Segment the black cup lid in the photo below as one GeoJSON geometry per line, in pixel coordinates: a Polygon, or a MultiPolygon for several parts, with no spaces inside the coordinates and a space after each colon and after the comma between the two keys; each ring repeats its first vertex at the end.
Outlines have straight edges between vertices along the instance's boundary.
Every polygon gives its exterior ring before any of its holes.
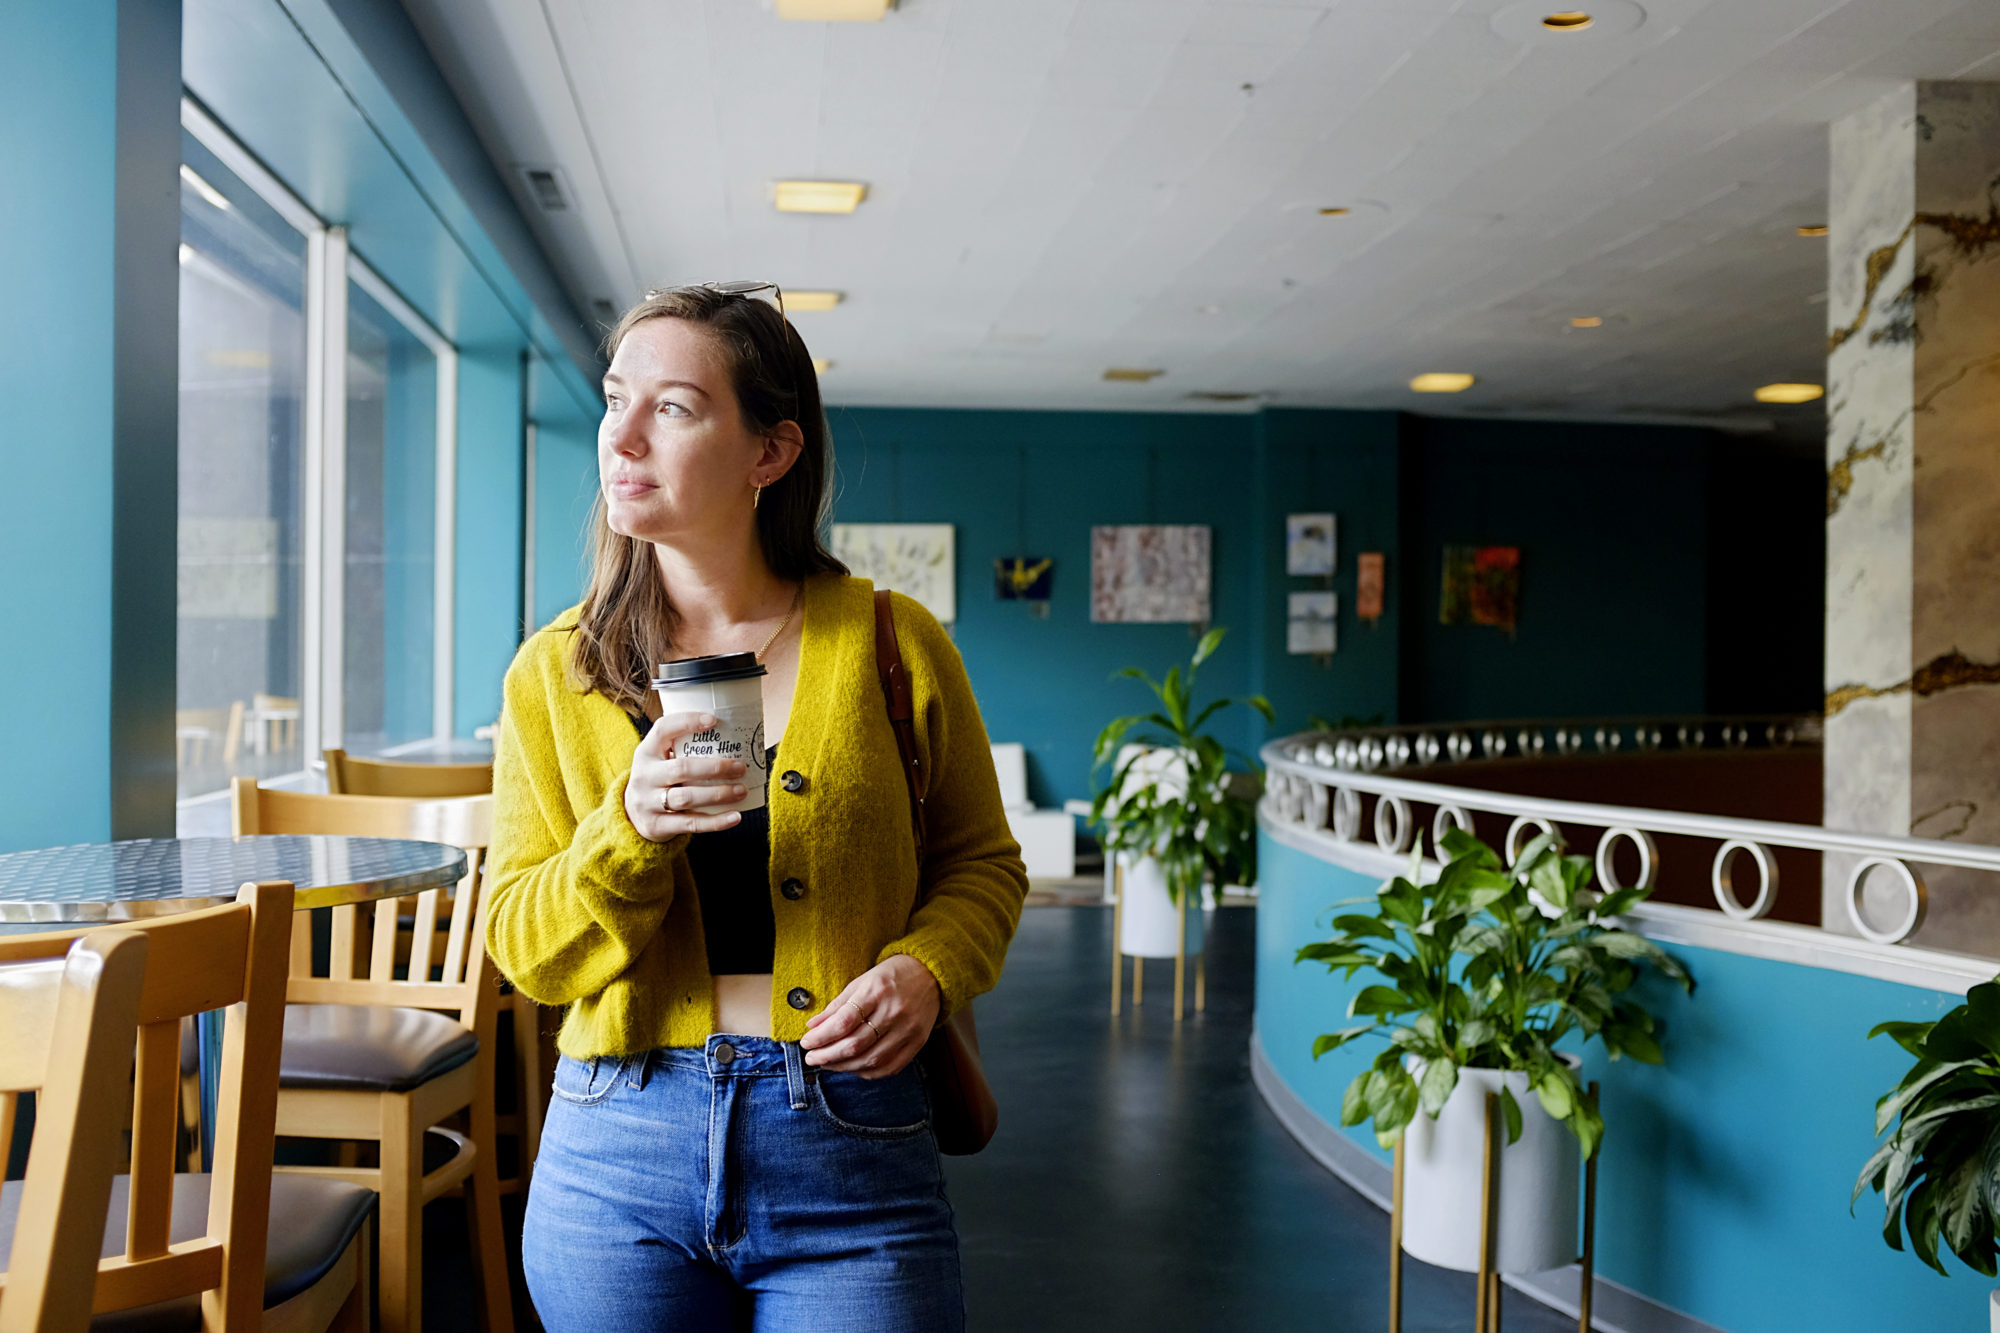
{"type": "Polygon", "coordinates": [[[651,682],[654,689],[759,677],[768,673],[753,653],[740,652],[696,657],[659,664],[660,675],[651,682]]]}

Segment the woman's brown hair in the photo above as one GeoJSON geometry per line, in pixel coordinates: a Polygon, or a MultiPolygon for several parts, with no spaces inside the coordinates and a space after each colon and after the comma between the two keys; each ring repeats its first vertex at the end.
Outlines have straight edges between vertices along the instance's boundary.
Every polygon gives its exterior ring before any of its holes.
{"type": "MultiPolygon", "coordinates": [[[[785,421],[796,422],[805,444],[790,470],[763,490],[754,514],[759,540],[768,567],[781,579],[796,582],[820,573],[847,573],[846,567],[823,544],[819,535],[831,509],[832,447],[812,362],[803,341],[773,305],[757,298],[688,285],[654,292],[624,313],[605,341],[607,361],[635,326],[652,319],[675,318],[705,328],[722,352],[745,424],[764,433],[785,421]]],[[[576,628],[570,662],[572,679],[583,691],[601,693],[631,712],[642,711],[655,664],[674,659],[679,616],[668,597],[649,543],[610,529],[601,488],[592,515],[592,570],[576,628]]]]}

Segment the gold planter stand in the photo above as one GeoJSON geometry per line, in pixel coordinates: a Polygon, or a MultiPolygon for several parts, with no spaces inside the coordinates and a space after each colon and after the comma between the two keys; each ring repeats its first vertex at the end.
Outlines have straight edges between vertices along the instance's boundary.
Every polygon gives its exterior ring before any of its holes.
{"type": "MultiPolygon", "coordinates": [[[[1114,1016],[1121,1014],[1121,996],[1125,956],[1122,951],[1123,869],[1114,852],[1112,864],[1114,890],[1113,951],[1113,973],[1111,990],[1110,1013],[1114,1016]]],[[[1174,1022],[1181,1023],[1184,1013],[1184,995],[1187,958],[1186,952],[1185,905],[1180,909],[1174,985],[1174,1022]]],[[[1205,1011],[1205,947],[1203,953],[1196,956],[1194,1009],[1197,1013],[1205,1011]]],[[[1133,954],[1132,1005],[1136,1008],[1142,1004],[1144,957],[1133,954]]]]}
{"type": "MultiPolygon", "coordinates": [[[[1474,1333],[1501,1333],[1502,1282],[1495,1260],[1498,1171],[1500,1154],[1496,1147],[1499,1113],[1499,1094],[1487,1093],[1485,1100],[1485,1135],[1480,1214],[1480,1266],[1477,1283],[1474,1333]]],[[[1398,1138],[1394,1152],[1391,1215],[1389,1333],[1402,1333],[1404,1172],[1405,1138],[1398,1138]]],[[[1585,1164],[1585,1184],[1578,1333],[1591,1333],[1594,1289],[1594,1241],[1597,1152],[1585,1164]]],[[[1591,1082],[1587,1094],[1593,1107],[1598,1102],[1599,1084],[1591,1082]]]]}

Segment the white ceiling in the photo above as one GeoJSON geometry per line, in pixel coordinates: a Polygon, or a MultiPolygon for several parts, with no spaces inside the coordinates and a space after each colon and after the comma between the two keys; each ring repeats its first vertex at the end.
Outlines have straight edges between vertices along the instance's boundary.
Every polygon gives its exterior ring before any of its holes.
{"type": "Polygon", "coordinates": [[[1908,78],[2000,78],[2000,2],[1989,0],[1646,0],[1636,29],[1613,31],[1638,5],[1602,0],[1595,31],[1555,36],[1506,0],[906,0],[881,23],[785,23],[759,0],[404,0],[497,164],[558,167],[575,202],[566,214],[543,213],[515,175],[516,194],[580,307],[623,306],[650,285],[744,276],[848,293],[845,305],[795,319],[815,354],[833,360],[824,393],[840,404],[1185,410],[1191,393],[1256,393],[1275,404],[1621,419],[1698,419],[1799,433],[1819,429],[1819,405],[1774,411],[1749,400],[1754,385],[1823,374],[1825,242],[1797,238],[1793,227],[1825,220],[1826,122],[1908,78]],[[779,215],[768,199],[776,178],[861,179],[870,196],[853,216],[779,215]],[[1409,376],[1430,369],[1473,371],[1481,382],[1455,399],[1409,393],[1409,376]],[[1165,370],[1148,385],[1102,381],[1111,365],[1165,370]],[[1601,315],[1603,328],[1572,330],[1571,315],[1601,315]]]}

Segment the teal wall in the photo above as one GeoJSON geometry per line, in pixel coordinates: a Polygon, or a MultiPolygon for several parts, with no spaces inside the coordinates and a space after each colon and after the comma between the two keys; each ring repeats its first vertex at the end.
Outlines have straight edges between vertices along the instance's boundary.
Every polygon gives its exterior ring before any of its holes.
{"type": "MultiPolygon", "coordinates": [[[[1403,717],[1416,721],[1703,712],[1705,705],[1709,445],[1718,437],[1703,430],[1407,417],[1404,422],[1403,717]],[[1522,551],[1522,589],[1517,633],[1479,625],[1441,625],[1438,620],[1443,546],[1514,545],[1522,551]]],[[[1775,498],[1774,511],[1803,510],[1818,521],[1817,483],[1775,498]]],[[[1750,570],[1739,570],[1740,581],[1758,581],[1750,570]]]]}
{"type": "Polygon", "coordinates": [[[0,338],[0,617],[16,629],[0,652],[0,850],[172,832],[173,766],[176,350],[179,5],[168,0],[81,0],[68,4],[0,7],[0,169],[10,184],[0,195],[0,287],[9,315],[0,338]]]}
{"type": "MultiPolygon", "coordinates": [[[[1586,1055],[1585,1077],[1601,1080],[1607,1133],[1599,1169],[1598,1267],[1603,1276],[1732,1333],[1877,1333],[1892,1329],[1978,1329],[1992,1283],[1948,1260],[1955,1275],[1948,1280],[1882,1243],[1880,1210],[1870,1193],[1849,1216],[1848,1199],[1856,1174],[1873,1150],[1873,1104],[1907,1069],[1908,1057],[1886,1039],[1864,1040],[1872,1025],[1890,1018],[1925,1022],[1958,1002],[1956,995],[1711,950],[1674,946],[1698,982],[1692,999],[1665,985],[1642,996],[1665,1024],[1663,1067],[1586,1055]]],[[[1375,977],[1345,981],[1315,964],[1293,965],[1296,948],[1325,935],[1331,904],[1375,891],[1375,879],[1333,866],[1261,835],[1255,1015],[1258,1038],[1278,1077],[1328,1124],[1337,1126],[1344,1087],[1376,1052],[1364,1043],[1313,1062],[1309,1053],[1314,1036],[1341,1026],[1349,996],[1375,977]]],[[[1363,1125],[1348,1137],[1384,1162],[1388,1160],[1363,1125]]]]}
{"type": "MultiPolygon", "coordinates": [[[[1038,804],[1089,794],[1088,742],[1105,722],[1148,701],[1138,683],[1107,679],[1126,664],[1161,673],[1193,645],[1187,626],[1093,625],[1088,618],[1089,528],[1100,523],[1204,523],[1214,527],[1213,620],[1231,633],[1202,682],[1218,693],[1264,692],[1277,708],[1279,735],[1303,729],[1310,714],[1409,721],[1703,711],[1710,673],[1709,608],[1717,588],[1757,584],[1771,601],[1817,597],[1818,564],[1771,565],[1755,552],[1712,551],[1707,516],[1711,493],[1754,445],[1718,457],[1713,433],[1683,429],[1421,419],[1386,413],[1270,409],[1250,416],[843,408],[831,412],[838,459],[837,521],[952,522],[957,528],[958,638],[993,737],[1025,744],[1038,804]],[[1322,509],[1338,515],[1339,649],[1329,663],[1285,652],[1286,592],[1328,585],[1284,574],[1284,516],[1322,509]],[[1524,585],[1519,632],[1437,624],[1441,549],[1447,543],[1520,545],[1524,585]],[[1013,554],[1055,557],[1055,591],[1048,620],[992,596],[991,560],[1013,554]],[[1387,555],[1387,613],[1373,626],[1355,618],[1355,556],[1365,550],[1387,555]]],[[[1820,502],[1816,477],[1800,470],[1758,497],[1768,513],[1816,518],[1820,502]]],[[[1803,631],[1758,645],[1767,667],[1798,662],[1817,672],[1818,636],[1803,631]]],[[[1242,713],[1224,739],[1250,750],[1264,737],[1262,723],[1242,713]]]]}

